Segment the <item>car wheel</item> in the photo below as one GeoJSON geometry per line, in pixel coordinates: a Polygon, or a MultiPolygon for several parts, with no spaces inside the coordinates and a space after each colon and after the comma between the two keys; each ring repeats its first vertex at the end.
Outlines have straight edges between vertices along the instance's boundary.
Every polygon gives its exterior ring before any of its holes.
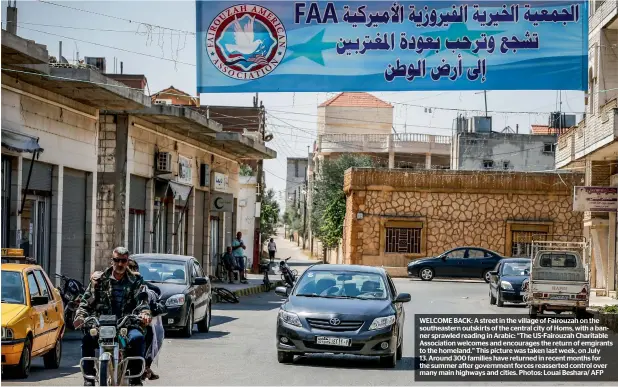
{"type": "Polygon", "coordinates": [[[294,358],[294,354],[289,352],[282,351],[278,351],[277,354],[277,358],[279,363],[285,364],[292,363],[294,358]]]}
{"type": "Polygon", "coordinates": [[[194,322],[193,317],[193,308],[191,307],[190,306],[189,310],[185,327],[184,327],[182,332],[184,337],[189,338],[192,336],[194,322]]]}
{"type": "Polygon", "coordinates": [[[208,333],[210,328],[210,323],[211,319],[210,314],[211,316],[211,312],[210,303],[207,307],[206,315],[204,317],[197,325],[198,327],[198,331],[202,333],[208,333]]]}
{"type": "Polygon", "coordinates": [[[398,347],[397,348],[396,356],[396,360],[401,360],[403,356],[403,338],[402,340],[398,347]]]}
{"type": "Polygon", "coordinates": [[[504,305],[504,303],[500,290],[498,290],[497,295],[497,299],[496,303],[498,307],[503,307],[504,305]]]}
{"type": "Polygon", "coordinates": [[[424,281],[431,281],[434,277],[434,271],[432,268],[428,267],[423,267],[419,272],[419,277],[424,281]]]}
{"type": "Polygon", "coordinates": [[[486,283],[490,283],[491,279],[490,270],[485,270],[483,273],[482,277],[486,283]]]}
{"type": "Polygon", "coordinates": [[[491,291],[490,289],[489,299],[490,297],[490,305],[495,305],[497,300],[496,299],[496,298],[491,291]]]}
{"type": "Polygon", "coordinates": [[[27,378],[29,376],[31,364],[31,352],[32,348],[30,338],[26,338],[20,359],[19,364],[12,369],[10,373],[13,377],[21,379],[27,378]]]}
{"type": "Polygon", "coordinates": [[[388,368],[395,368],[397,363],[397,353],[393,353],[392,355],[384,356],[380,357],[380,363],[383,367],[388,368]]]}
{"type": "Polygon", "coordinates": [[[50,369],[59,369],[62,353],[62,337],[59,337],[54,348],[44,355],[43,358],[45,368],[50,369]]]}

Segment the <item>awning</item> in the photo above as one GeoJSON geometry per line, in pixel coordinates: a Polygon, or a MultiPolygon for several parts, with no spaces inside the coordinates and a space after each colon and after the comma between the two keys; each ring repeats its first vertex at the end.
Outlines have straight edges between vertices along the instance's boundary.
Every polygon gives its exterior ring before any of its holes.
{"type": "Polygon", "coordinates": [[[174,198],[179,199],[184,201],[187,200],[190,194],[193,187],[192,186],[184,185],[174,182],[169,181],[169,185],[171,189],[172,189],[174,198]]]}
{"type": "Polygon", "coordinates": [[[19,152],[35,153],[36,152],[41,153],[44,149],[39,146],[38,142],[38,138],[24,134],[5,129],[2,129],[1,138],[1,142],[2,146],[12,151],[19,152]]]}

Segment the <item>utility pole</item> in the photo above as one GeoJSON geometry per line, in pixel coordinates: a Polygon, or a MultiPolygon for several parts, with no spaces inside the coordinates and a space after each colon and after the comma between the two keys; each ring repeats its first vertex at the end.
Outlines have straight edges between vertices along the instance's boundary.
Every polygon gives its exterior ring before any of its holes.
{"type": "MultiPolygon", "coordinates": [[[[261,244],[261,204],[264,190],[263,187],[263,159],[259,159],[257,165],[257,182],[256,203],[254,243],[253,269],[255,273],[259,273],[259,265],[261,258],[262,247],[261,244]]],[[[260,108],[258,122],[258,133],[261,137],[262,141],[264,141],[265,132],[264,134],[265,126],[264,120],[265,118],[263,105],[260,104],[259,99],[259,93],[256,93],[253,103],[254,108],[260,108]]]]}
{"type": "Polygon", "coordinates": [[[488,115],[487,98],[487,90],[484,90],[484,94],[485,110],[485,116],[487,119],[488,115]]]}
{"type": "Polygon", "coordinates": [[[7,32],[11,33],[12,34],[17,35],[17,9],[16,0],[10,0],[8,1],[7,10],[7,26],[6,28],[7,32]]]}

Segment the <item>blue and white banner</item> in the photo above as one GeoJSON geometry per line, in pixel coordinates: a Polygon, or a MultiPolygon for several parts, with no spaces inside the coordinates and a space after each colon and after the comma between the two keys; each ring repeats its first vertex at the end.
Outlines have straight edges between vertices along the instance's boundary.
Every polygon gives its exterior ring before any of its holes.
{"type": "Polygon", "coordinates": [[[586,0],[520,1],[501,2],[488,0],[458,1],[395,2],[391,1],[333,2],[265,1],[244,3],[240,0],[198,0],[196,5],[197,27],[197,93],[368,91],[461,90],[587,90],[588,5],[586,0]]]}

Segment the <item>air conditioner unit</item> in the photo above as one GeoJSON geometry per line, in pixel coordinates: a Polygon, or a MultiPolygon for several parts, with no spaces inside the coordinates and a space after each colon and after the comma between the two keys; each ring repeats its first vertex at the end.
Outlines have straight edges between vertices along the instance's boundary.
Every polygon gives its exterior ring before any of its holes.
{"type": "Polygon", "coordinates": [[[172,173],[172,157],[171,153],[167,152],[159,152],[157,155],[157,171],[160,172],[172,173]]]}

